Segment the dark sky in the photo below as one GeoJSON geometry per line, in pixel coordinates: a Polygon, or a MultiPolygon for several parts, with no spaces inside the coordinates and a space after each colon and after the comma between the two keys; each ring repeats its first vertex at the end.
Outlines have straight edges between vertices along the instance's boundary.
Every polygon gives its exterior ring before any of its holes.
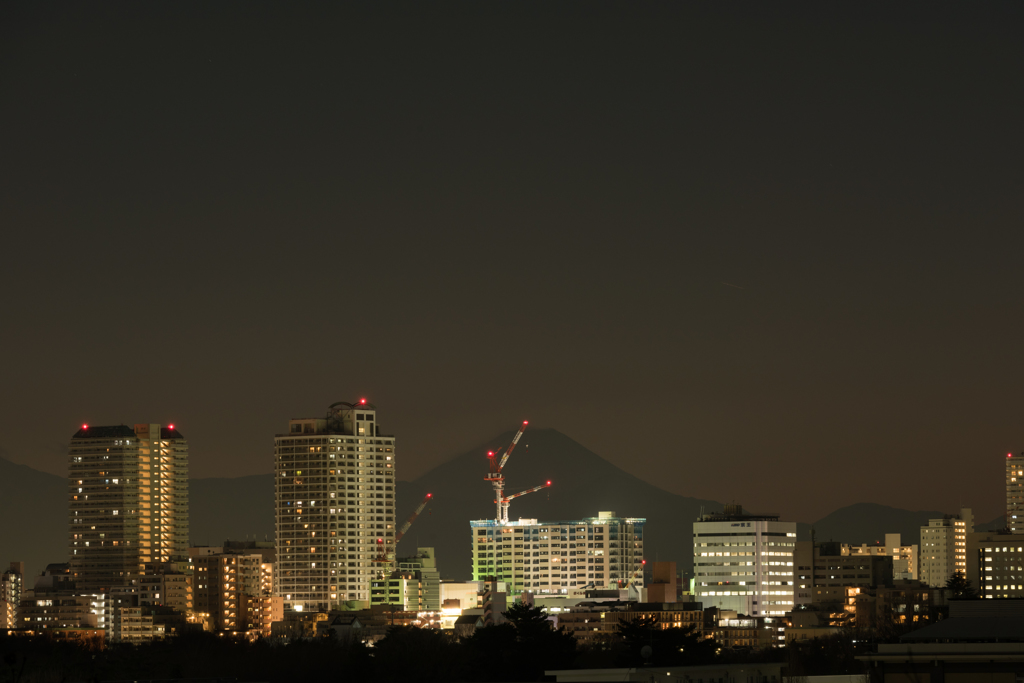
{"type": "Polygon", "coordinates": [[[331,402],[367,396],[401,444],[401,477],[411,478],[523,420],[561,430],[624,469],[673,492],[728,501],[807,522],[854,501],[953,511],[963,502],[987,520],[1002,512],[1002,454],[1024,448],[1022,433],[1024,57],[1021,4],[920,5],[676,3],[263,4],[259,3],[4,3],[0,7],[0,456],[65,474],[67,441],[80,423],[174,422],[190,440],[194,476],[230,476],[270,471],[273,436],[293,417],[321,414],[331,402]]]}

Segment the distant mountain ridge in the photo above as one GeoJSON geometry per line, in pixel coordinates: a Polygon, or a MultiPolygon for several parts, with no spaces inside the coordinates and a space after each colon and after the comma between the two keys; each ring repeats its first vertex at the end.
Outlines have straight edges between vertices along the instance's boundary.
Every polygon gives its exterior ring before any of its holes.
{"type": "MultiPolygon", "coordinates": [[[[506,467],[507,492],[521,491],[550,479],[553,487],[514,500],[510,517],[557,521],[597,516],[600,511],[613,511],[622,516],[645,517],[645,556],[650,560],[670,560],[692,572],[692,523],[703,509],[709,513],[723,510],[721,502],[672,494],[625,472],[555,429],[528,431],[506,467]]],[[[514,433],[507,432],[451,459],[414,480],[397,482],[398,521],[405,519],[429,491],[435,498],[414,524],[399,547],[399,554],[410,553],[420,546],[436,548],[442,577],[467,580],[470,575],[470,520],[493,518],[495,512],[491,487],[482,479],[487,470],[486,451],[508,444],[514,433]]],[[[67,561],[67,479],[0,458],[0,540],[0,568],[13,560],[24,561],[30,575],[37,575],[47,563],[67,561]]],[[[232,478],[207,478],[190,480],[190,530],[193,545],[214,545],[229,539],[274,539],[273,477],[272,473],[232,478]]],[[[900,533],[905,544],[918,544],[920,527],[944,513],[937,511],[910,511],[872,503],[861,503],[840,508],[812,524],[798,523],[798,539],[809,540],[812,527],[817,540],[833,540],[856,544],[884,541],[885,533],[900,533]]],[[[1003,516],[975,528],[991,531],[1006,526],[1003,516]]]]}

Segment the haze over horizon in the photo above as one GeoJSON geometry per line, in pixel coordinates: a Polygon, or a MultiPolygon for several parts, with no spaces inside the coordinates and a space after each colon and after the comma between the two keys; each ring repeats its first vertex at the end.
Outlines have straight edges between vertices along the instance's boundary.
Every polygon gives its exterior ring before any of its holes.
{"type": "Polygon", "coordinates": [[[850,503],[873,502],[912,510],[973,508],[979,520],[1002,513],[1004,453],[1024,450],[1020,427],[1024,282],[1019,273],[1024,97],[1019,30],[1024,7],[1010,2],[931,10],[831,6],[514,4],[308,6],[301,13],[279,5],[223,2],[215,5],[30,3],[0,5],[0,209],[5,227],[0,287],[0,456],[66,477],[69,438],[81,424],[175,423],[189,441],[193,476],[234,476],[271,471],[274,437],[292,417],[320,416],[332,402],[366,397],[378,406],[381,425],[397,437],[398,477],[409,480],[528,419],[532,428],[556,428],[622,469],[675,494],[725,501],[808,521],[850,503]]]}

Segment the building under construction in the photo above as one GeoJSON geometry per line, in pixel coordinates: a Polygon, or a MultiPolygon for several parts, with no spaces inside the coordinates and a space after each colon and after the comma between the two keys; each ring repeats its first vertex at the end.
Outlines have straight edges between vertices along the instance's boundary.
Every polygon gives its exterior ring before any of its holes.
{"type": "Polygon", "coordinates": [[[536,594],[564,594],[585,588],[622,588],[638,579],[643,567],[643,529],[646,519],[618,517],[614,512],[600,512],[597,517],[580,519],[541,522],[535,519],[523,519],[504,523],[499,520],[471,520],[473,559],[473,580],[486,580],[490,577],[508,583],[512,596],[527,591],[536,594]]]}
{"type": "Polygon", "coordinates": [[[627,588],[631,585],[642,586],[644,518],[622,518],[611,512],[602,512],[595,518],[541,522],[535,519],[509,520],[509,509],[512,499],[550,487],[551,481],[515,494],[505,495],[504,469],[529,423],[524,421],[507,448],[487,453],[489,468],[484,478],[494,489],[495,519],[471,521],[474,581],[496,580],[506,582],[509,594],[516,595],[526,592],[537,594],[563,594],[586,588],[627,588]]]}

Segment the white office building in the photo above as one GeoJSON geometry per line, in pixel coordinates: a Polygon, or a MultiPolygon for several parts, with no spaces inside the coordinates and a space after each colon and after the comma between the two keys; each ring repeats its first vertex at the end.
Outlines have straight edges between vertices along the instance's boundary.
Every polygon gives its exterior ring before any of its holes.
{"type": "Polygon", "coordinates": [[[274,594],[284,599],[284,610],[325,610],[344,601],[370,602],[370,582],[378,572],[372,564],[377,552],[377,539],[382,539],[389,549],[394,547],[395,521],[395,437],[382,434],[377,423],[375,406],[362,399],[355,403],[338,402],[330,406],[324,418],[291,419],[288,433],[275,436],[275,494],[277,578],[274,594]]]}
{"type": "Polygon", "coordinates": [[[794,554],[796,545],[797,527],[796,522],[780,522],[778,516],[745,514],[740,505],[727,505],[724,513],[706,514],[693,524],[695,588],[695,599],[706,607],[713,606],[751,616],[782,616],[794,607],[794,554]]]}

